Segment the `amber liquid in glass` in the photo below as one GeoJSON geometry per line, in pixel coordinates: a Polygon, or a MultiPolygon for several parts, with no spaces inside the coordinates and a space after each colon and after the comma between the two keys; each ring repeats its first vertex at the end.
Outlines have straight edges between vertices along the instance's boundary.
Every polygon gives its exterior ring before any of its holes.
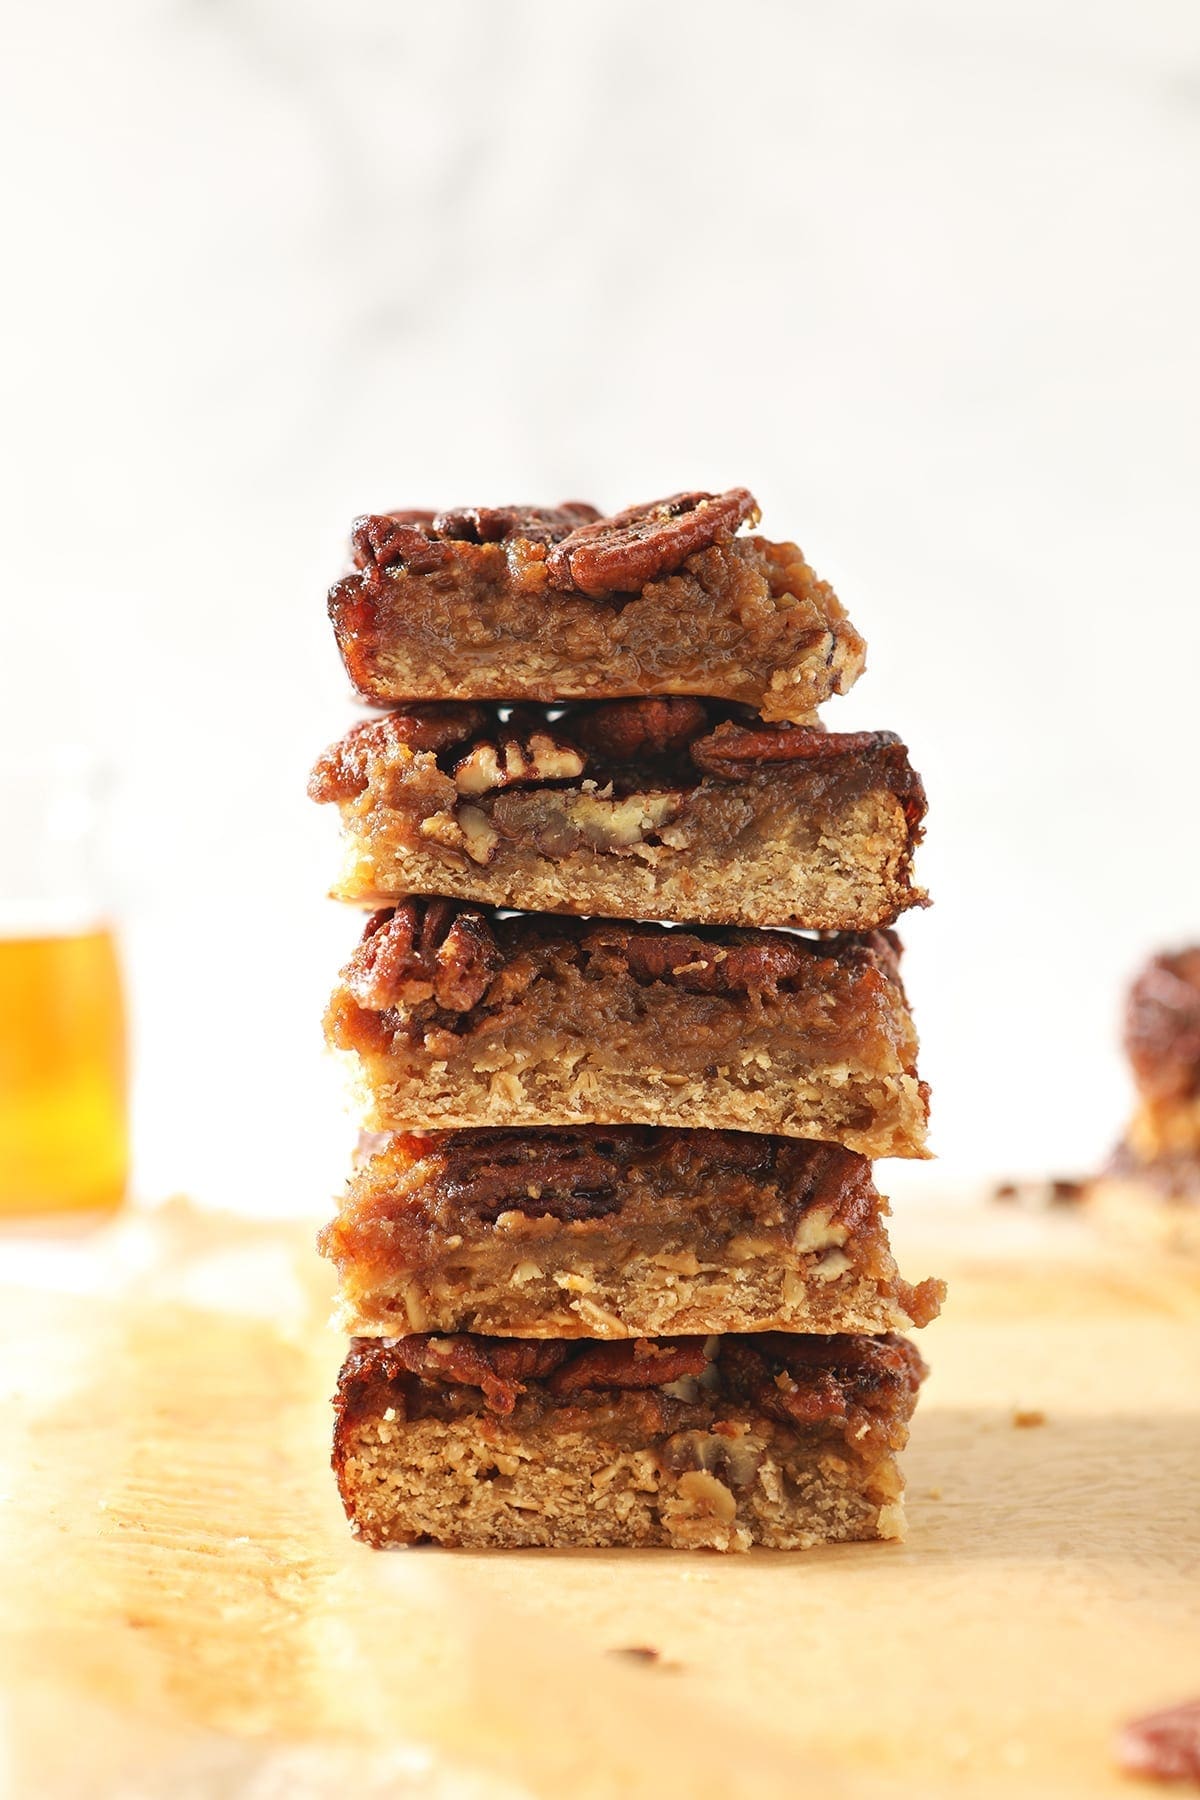
{"type": "Polygon", "coordinates": [[[74,932],[0,936],[0,1211],[10,1214],[116,1207],[126,1193],[129,1157],[126,1105],[126,1027],[120,969],[112,931],[98,927],[74,932]]]}

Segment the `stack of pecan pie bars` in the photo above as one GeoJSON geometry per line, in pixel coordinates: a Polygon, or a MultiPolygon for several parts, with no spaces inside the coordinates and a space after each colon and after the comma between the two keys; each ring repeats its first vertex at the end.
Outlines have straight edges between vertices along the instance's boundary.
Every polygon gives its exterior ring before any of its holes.
{"type": "Polygon", "coordinates": [[[924,1366],[903,1332],[936,1315],[942,1284],[900,1279],[868,1158],[923,1155],[927,1106],[891,922],[925,898],[910,877],[925,804],[921,784],[895,735],[826,732],[815,709],[858,677],[865,648],[837,599],[794,546],[754,536],[756,501],[738,490],[679,495],[604,518],[585,504],[370,515],[354,526],[354,571],[332,589],[329,611],[357,694],[377,708],[318,761],[310,791],[340,809],[346,856],[336,895],[375,909],[331,999],[326,1037],[348,1065],[366,1129],[357,1166],[322,1246],[340,1270],[340,1322],[353,1338],[339,1384],[333,1463],[353,1531],[372,1545],[790,1547],[901,1535],[903,1486],[897,1467],[924,1366]]]}

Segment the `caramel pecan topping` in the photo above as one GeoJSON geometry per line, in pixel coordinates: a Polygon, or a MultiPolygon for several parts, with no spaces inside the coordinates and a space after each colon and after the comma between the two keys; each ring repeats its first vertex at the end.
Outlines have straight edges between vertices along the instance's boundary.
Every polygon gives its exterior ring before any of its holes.
{"type": "Polygon", "coordinates": [[[808,964],[812,952],[797,941],[766,933],[754,942],[724,945],[706,942],[683,931],[653,936],[631,936],[625,945],[625,955],[630,971],[638,981],[656,981],[670,978],[687,991],[711,994],[734,990],[772,991],[797,977],[808,964]]]}
{"type": "Polygon", "coordinates": [[[733,535],[746,520],[757,520],[760,511],[753,496],[743,487],[718,495],[699,492],[681,493],[649,504],[632,507],[579,527],[554,545],[545,562],[551,586],[561,590],[574,589],[594,597],[615,592],[633,592],[680,567],[691,556],[733,535]]]}
{"type": "Polygon", "coordinates": [[[417,1203],[432,1211],[445,1204],[457,1217],[491,1222],[509,1210],[571,1222],[608,1217],[645,1190],[698,1193],[724,1182],[739,1196],[758,1188],[797,1208],[821,1208],[850,1233],[868,1225],[879,1205],[867,1161],[856,1153],[825,1143],[722,1130],[682,1129],[663,1134],[650,1126],[595,1126],[567,1128],[488,1128],[436,1134],[362,1134],[356,1166],[368,1170],[358,1189],[381,1203],[394,1196],[399,1211],[417,1203]],[[417,1168],[417,1180],[406,1179],[417,1168]]]}
{"type": "Polygon", "coordinates": [[[907,748],[896,734],[889,732],[828,733],[822,724],[807,726],[743,724],[728,720],[719,723],[709,735],[691,742],[690,759],[703,773],[730,781],[742,780],[759,767],[803,763],[816,772],[828,767],[835,776],[838,762],[862,769],[874,763],[875,778],[885,781],[902,807],[909,828],[919,842],[926,805],[925,788],[919,775],[909,764],[907,748]]]}
{"type": "Polygon", "coordinates": [[[454,563],[456,544],[506,544],[521,542],[547,550],[547,572],[554,588],[593,595],[633,591],[681,566],[692,555],[732,536],[745,521],[758,519],[758,505],[746,489],[737,488],[720,495],[693,492],[626,509],[604,519],[590,504],[573,500],[552,508],[517,506],[452,508],[436,514],[418,508],[361,516],[352,527],[354,566],[368,574],[399,564],[415,575],[431,574],[454,563]]]}
{"type": "Polygon", "coordinates": [[[683,697],[622,699],[568,712],[561,723],[564,730],[600,761],[630,764],[641,761],[681,754],[709,723],[709,709],[702,700],[683,697]]]}
{"type": "MultiPolygon", "coordinates": [[[[803,765],[815,781],[885,785],[904,809],[911,830],[919,837],[926,804],[923,786],[900,739],[893,732],[830,734],[821,726],[767,726],[747,715],[748,722],[730,719],[721,703],[675,696],[578,703],[557,715],[548,707],[449,702],[410,706],[358,724],[319,758],[309,782],[309,795],[320,801],[348,802],[376,782],[383,797],[392,771],[407,774],[407,752],[434,754],[466,802],[516,787],[526,790],[521,805],[528,807],[530,788],[590,779],[585,798],[571,804],[557,799],[543,818],[524,810],[510,816],[514,835],[527,830],[544,854],[566,854],[584,838],[607,850],[639,842],[676,816],[686,792],[708,781],[742,782],[767,769],[803,765]],[[556,848],[548,839],[568,839],[556,848]]],[[[487,862],[498,838],[480,814],[460,814],[458,820],[475,860],[487,862]]],[[[447,826],[440,819],[421,828],[434,837],[447,826]]],[[[492,818],[504,830],[507,813],[492,818]]],[[[462,847],[456,831],[446,841],[462,847]]]]}
{"type": "Polygon", "coordinates": [[[891,930],[811,939],[781,931],[713,927],[704,934],[650,924],[592,923],[572,916],[525,914],[498,918],[495,910],[452,901],[411,899],[370,919],[362,941],[343,974],[343,985],[361,1008],[377,1011],[430,999],[449,1010],[468,1011],[487,995],[491,1003],[510,1003],[536,978],[547,954],[608,973],[625,968],[637,982],[671,981],[695,993],[768,992],[802,981],[812,970],[813,959],[833,959],[854,972],[866,990],[887,980],[899,986],[900,941],[891,930]]]}
{"type": "Polygon", "coordinates": [[[483,916],[477,913],[460,913],[454,919],[436,950],[437,971],[434,996],[439,1006],[458,1012],[467,1012],[482,999],[502,961],[497,945],[483,916]]]}
{"type": "Polygon", "coordinates": [[[467,1012],[482,999],[502,960],[484,916],[476,911],[457,912],[450,901],[434,900],[426,902],[405,901],[391,912],[379,911],[368,921],[363,938],[343,972],[344,984],[357,1003],[368,1010],[381,1011],[398,1004],[413,1005],[431,998],[444,1010],[467,1012]]]}
{"type": "Polygon", "coordinates": [[[460,508],[438,513],[413,509],[359,517],[352,528],[352,545],[355,567],[368,573],[401,563],[413,574],[428,574],[455,561],[454,543],[479,544],[520,540],[537,545],[549,545],[599,518],[598,510],[583,502],[568,502],[555,509],[524,506],[460,508]]]}
{"type": "Polygon", "coordinates": [[[439,513],[431,524],[434,534],[441,538],[478,544],[519,539],[533,543],[552,544],[576,529],[600,519],[599,510],[587,503],[575,501],[564,503],[556,508],[520,506],[459,508],[439,513]]]}
{"type": "Polygon", "coordinates": [[[307,786],[310,797],[319,802],[350,800],[367,789],[371,761],[386,757],[400,744],[412,751],[438,753],[485,731],[489,723],[489,714],[483,707],[468,703],[437,703],[385,715],[381,718],[361,721],[350,728],[343,738],[325,750],[314,767],[307,786]]]}
{"type": "Polygon", "coordinates": [[[561,1340],[488,1339],[465,1335],[437,1336],[422,1334],[386,1342],[387,1361],[382,1372],[392,1377],[401,1369],[424,1379],[476,1387],[483,1393],[492,1411],[510,1414],[527,1381],[543,1379],[554,1371],[566,1356],[569,1346],[561,1340]]]}
{"type": "Polygon", "coordinates": [[[1200,1783],[1200,1699],[1178,1704],[1130,1722],[1121,1729],[1116,1742],[1117,1761],[1124,1772],[1158,1781],[1200,1783]]]}
{"type": "Polygon", "coordinates": [[[392,1340],[356,1340],[340,1385],[344,1394],[356,1379],[375,1374],[392,1381],[404,1372],[427,1381],[478,1388],[491,1411],[507,1415],[529,1383],[541,1383],[557,1399],[586,1391],[647,1389],[666,1385],[684,1376],[702,1374],[707,1365],[703,1338],[593,1342],[510,1339],[461,1334],[446,1335],[418,1334],[392,1340]]]}
{"type": "Polygon", "coordinates": [[[701,1376],[709,1364],[702,1337],[655,1340],[641,1339],[592,1342],[553,1371],[545,1385],[558,1398],[589,1390],[619,1389],[624,1390],[665,1386],[685,1376],[701,1376]]]}
{"type": "Polygon", "coordinates": [[[432,536],[433,514],[425,511],[407,510],[378,515],[363,515],[354,521],[351,534],[353,561],[357,569],[370,572],[401,561],[414,573],[428,573],[452,560],[452,553],[432,536]]]}
{"type": "Polygon", "coordinates": [[[612,1157],[602,1154],[601,1140],[570,1134],[560,1143],[552,1132],[518,1133],[496,1132],[481,1142],[450,1141],[445,1148],[440,1180],[447,1199],[486,1219],[512,1209],[553,1216],[564,1221],[596,1217],[620,1208],[618,1185],[623,1170],[612,1157]]]}
{"type": "Polygon", "coordinates": [[[353,1389],[374,1379],[393,1381],[406,1374],[428,1382],[477,1388],[493,1412],[509,1413],[526,1387],[538,1386],[553,1399],[567,1402],[584,1393],[663,1389],[684,1378],[709,1375],[711,1393],[752,1405],[760,1414],[790,1424],[844,1423],[857,1416],[869,1425],[872,1411],[890,1411],[899,1393],[913,1394],[927,1370],[912,1344],[897,1336],[794,1336],[784,1333],[756,1333],[706,1340],[700,1337],[622,1340],[529,1340],[460,1334],[418,1334],[397,1339],[354,1341],[340,1384],[340,1404],[349,1405],[353,1389]]]}
{"type": "Polygon", "coordinates": [[[860,757],[901,745],[898,736],[889,732],[827,733],[823,726],[747,726],[725,720],[705,737],[697,739],[690,747],[691,758],[700,769],[731,780],[742,777],[755,766],[803,761],[811,763],[829,762],[843,756],[860,757]]]}
{"type": "Polygon", "coordinates": [[[865,1337],[837,1334],[822,1337],[770,1332],[722,1338],[720,1357],[722,1374],[731,1392],[747,1400],[766,1415],[787,1422],[806,1424],[845,1420],[854,1409],[870,1409],[873,1402],[901,1391],[915,1392],[927,1369],[912,1343],[895,1336],[865,1337]]]}

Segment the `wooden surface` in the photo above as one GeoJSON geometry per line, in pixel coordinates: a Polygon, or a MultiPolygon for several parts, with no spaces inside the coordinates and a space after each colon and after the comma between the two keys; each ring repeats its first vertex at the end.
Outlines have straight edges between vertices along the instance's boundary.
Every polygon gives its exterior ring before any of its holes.
{"type": "Polygon", "coordinates": [[[903,1209],[895,1233],[908,1274],[944,1273],[954,1282],[945,1317],[922,1337],[933,1370],[909,1451],[909,1542],[786,1555],[370,1553],[348,1541],[327,1470],[330,1389],[341,1345],[321,1321],[328,1296],[307,1228],[237,1225],[178,1206],[76,1240],[3,1239],[0,1350],[4,1397],[0,1619],[8,1793],[14,1797],[279,1796],[744,1795],[1099,1795],[1131,1792],[1109,1763],[1112,1728],[1128,1714],[1200,1691],[1200,1280],[1180,1266],[1097,1245],[1080,1221],[966,1206],[903,1209]],[[658,1650],[658,1663],[609,1654],[632,1645],[658,1650]],[[1014,1411],[1044,1413],[1044,1423],[1017,1426],[1014,1411]]]}

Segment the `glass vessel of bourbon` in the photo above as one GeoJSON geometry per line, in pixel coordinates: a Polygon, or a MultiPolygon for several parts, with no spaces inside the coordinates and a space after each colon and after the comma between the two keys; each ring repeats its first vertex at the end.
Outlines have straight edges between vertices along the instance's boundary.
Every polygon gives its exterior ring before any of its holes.
{"type": "Polygon", "coordinates": [[[11,1215],[115,1208],[126,1195],[129,1167],[125,1004],[115,935],[105,896],[101,861],[104,784],[100,768],[86,752],[65,749],[47,752],[38,747],[26,757],[0,760],[0,1214],[11,1215]]]}

